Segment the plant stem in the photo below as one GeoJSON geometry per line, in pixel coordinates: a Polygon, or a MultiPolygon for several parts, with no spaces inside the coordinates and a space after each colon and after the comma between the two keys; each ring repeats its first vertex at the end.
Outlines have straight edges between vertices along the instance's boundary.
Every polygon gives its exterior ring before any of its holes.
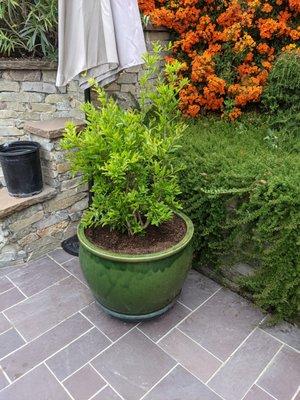
{"type": "Polygon", "coordinates": [[[133,236],[133,233],[130,222],[126,219],[127,229],[130,236],[133,236]]]}
{"type": "Polygon", "coordinates": [[[150,222],[147,218],[146,222],[142,225],[143,230],[145,230],[150,224],[150,222]]]}

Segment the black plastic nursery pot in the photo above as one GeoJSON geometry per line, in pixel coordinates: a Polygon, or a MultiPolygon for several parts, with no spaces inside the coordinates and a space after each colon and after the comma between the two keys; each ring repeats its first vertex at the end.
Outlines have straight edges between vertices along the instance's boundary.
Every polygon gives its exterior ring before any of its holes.
{"type": "Polygon", "coordinates": [[[29,141],[17,141],[15,142],[7,143],[0,146],[0,160],[8,192],[11,196],[18,197],[28,197],[40,193],[43,188],[42,174],[39,151],[40,147],[40,143],[29,141]]]}

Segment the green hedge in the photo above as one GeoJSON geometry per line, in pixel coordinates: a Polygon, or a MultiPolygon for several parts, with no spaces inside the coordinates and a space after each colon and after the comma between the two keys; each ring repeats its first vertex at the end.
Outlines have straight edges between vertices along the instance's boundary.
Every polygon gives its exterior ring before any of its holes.
{"type": "Polygon", "coordinates": [[[238,261],[245,261],[259,265],[254,276],[245,279],[242,283],[244,287],[252,292],[258,305],[267,310],[273,311],[276,318],[293,318],[297,315],[300,302],[299,293],[300,274],[299,249],[300,171],[299,140],[289,136],[284,132],[271,132],[266,119],[255,114],[244,118],[244,122],[229,123],[211,118],[203,119],[191,124],[182,144],[181,158],[189,165],[181,177],[182,197],[185,211],[193,220],[196,226],[195,245],[199,265],[213,265],[216,269],[220,264],[238,261]]]}

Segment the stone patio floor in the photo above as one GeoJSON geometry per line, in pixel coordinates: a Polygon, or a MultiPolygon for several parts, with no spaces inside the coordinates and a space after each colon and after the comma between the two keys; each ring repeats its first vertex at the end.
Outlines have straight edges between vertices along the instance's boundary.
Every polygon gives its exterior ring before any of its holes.
{"type": "Polygon", "coordinates": [[[121,400],[273,400],[300,400],[299,386],[300,380],[300,334],[298,329],[286,323],[272,328],[264,325],[265,316],[248,301],[196,272],[191,272],[178,302],[172,310],[158,319],[146,323],[130,324],[113,319],[104,314],[94,301],[82,277],[77,259],[58,249],[41,259],[20,267],[0,268],[0,400],[121,400]]]}

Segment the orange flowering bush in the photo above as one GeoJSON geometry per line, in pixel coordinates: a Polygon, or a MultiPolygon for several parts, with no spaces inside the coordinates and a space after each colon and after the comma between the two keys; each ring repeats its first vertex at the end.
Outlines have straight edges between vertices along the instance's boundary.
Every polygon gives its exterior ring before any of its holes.
{"type": "Polygon", "coordinates": [[[175,33],[175,40],[173,44],[173,57],[169,57],[168,62],[177,59],[185,63],[186,67],[179,73],[190,78],[190,84],[183,89],[180,94],[180,106],[184,114],[195,117],[203,111],[220,111],[231,119],[236,119],[247,105],[259,102],[270,71],[277,56],[283,51],[299,51],[300,35],[300,0],[144,0],[139,0],[140,9],[144,14],[149,16],[154,25],[167,27],[175,33]]]}

